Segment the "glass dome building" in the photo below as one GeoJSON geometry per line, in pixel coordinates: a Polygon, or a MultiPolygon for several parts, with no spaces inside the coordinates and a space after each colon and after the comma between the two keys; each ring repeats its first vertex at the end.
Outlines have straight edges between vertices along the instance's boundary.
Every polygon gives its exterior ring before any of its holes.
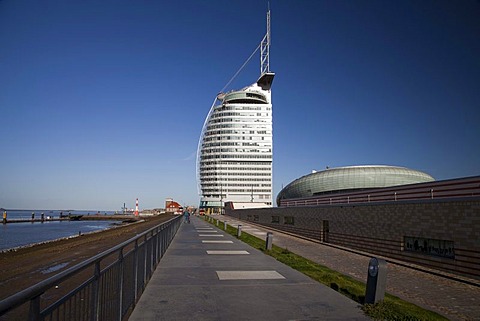
{"type": "Polygon", "coordinates": [[[379,165],[366,165],[362,166],[352,166],[333,168],[311,173],[293,181],[280,191],[277,197],[277,205],[281,201],[279,200],[309,197],[327,194],[360,191],[368,189],[396,186],[434,181],[434,178],[423,172],[402,167],[379,165]]]}

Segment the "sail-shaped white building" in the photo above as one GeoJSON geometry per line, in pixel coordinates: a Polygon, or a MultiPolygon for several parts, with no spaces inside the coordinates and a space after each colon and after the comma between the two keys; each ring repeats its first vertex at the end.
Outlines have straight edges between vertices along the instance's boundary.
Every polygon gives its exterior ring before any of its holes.
{"type": "Polygon", "coordinates": [[[272,166],[273,154],[272,115],[271,87],[275,74],[270,71],[269,63],[270,59],[270,11],[267,11],[267,32],[260,44],[260,76],[256,82],[242,89],[218,94],[207,116],[201,133],[197,153],[197,178],[200,197],[200,211],[204,210],[206,214],[218,214],[223,213],[223,205],[228,202],[236,208],[271,207],[273,203],[272,166]]]}

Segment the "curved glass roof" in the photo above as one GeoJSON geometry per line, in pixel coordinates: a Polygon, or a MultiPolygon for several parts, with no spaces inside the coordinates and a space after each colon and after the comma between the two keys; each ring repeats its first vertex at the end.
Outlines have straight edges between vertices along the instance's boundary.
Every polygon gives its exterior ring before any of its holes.
{"type": "Polygon", "coordinates": [[[351,166],[334,168],[312,173],[295,180],[282,189],[277,197],[277,204],[280,199],[287,199],[309,197],[317,195],[339,192],[360,190],[374,188],[378,188],[418,183],[434,181],[434,178],[423,172],[402,167],[379,165],[368,165],[364,166],[351,166]]]}

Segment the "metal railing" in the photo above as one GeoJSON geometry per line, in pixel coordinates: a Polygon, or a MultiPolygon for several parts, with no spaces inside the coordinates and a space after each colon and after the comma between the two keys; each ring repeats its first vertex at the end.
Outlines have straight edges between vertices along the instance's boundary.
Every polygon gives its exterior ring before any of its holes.
{"type": "Polygon", "coordinates": [[[155,269],[174,237],[182,222],[179,216],[146,231],[112,248],[5,299],[0,302],[0,320],[67,320],[71,321],[82,320],[98,321],[111,320],[123,320],[128,317],[143,292],[155,269]],[[66,293],[58,294],[59,284],[66,293]]]}
{"type": "Polygon", "coordinates": [[[463,198],[480,197],[480,176],[415,184],[376,189],[365,191],[324,195],[314,196],[306,198],[286,199],[280,201],[279,207],[315,206],[322,205],[332,205],[362,203],[385,202],[408,201],[417,200],[463,198]]]}

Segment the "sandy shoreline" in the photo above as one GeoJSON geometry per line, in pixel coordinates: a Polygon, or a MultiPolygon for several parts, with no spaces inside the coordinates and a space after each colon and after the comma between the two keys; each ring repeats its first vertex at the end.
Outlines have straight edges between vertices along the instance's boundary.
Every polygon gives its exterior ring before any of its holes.
{"type": "Polygon", "coordinates": [[[44,242],[30,246],[7,250],[0,253],[0,299],[3,299],[17,292],[35,284],[42,280],[48,278],[62,270],[73,266],[120,243],[125,241],[144,231],[172,218],[174,216],[168,215],[162,215],[146,218],[142,221],[130,224],[115,226],[105,230],[97,231],[79,236],[60,239],[44,242]]]}

